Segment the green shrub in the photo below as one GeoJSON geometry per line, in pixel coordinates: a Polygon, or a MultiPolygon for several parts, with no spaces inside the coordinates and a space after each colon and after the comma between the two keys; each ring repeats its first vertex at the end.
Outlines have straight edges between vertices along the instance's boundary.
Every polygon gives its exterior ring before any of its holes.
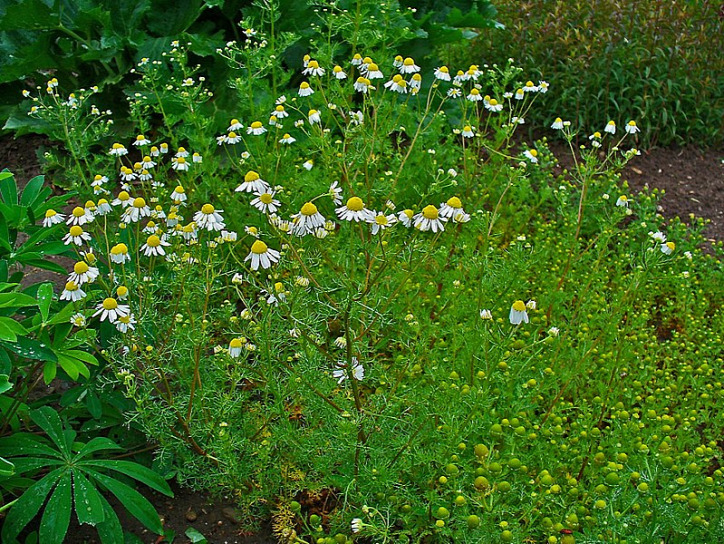
{"type": "Polygon", "coordinates": [[[511,56],[528,73],[542,79],[555,80],[556,91],[548,96],[544,107],[533,113],[532,121],[547,127],[558,116],[601,130],[608,120],[621,121],[621,115],[635,117],[645,126],[641,135],[641,147],[674,143],[691,143],[707,147],[721,142],[724,132],[724,22],[717,2],[632,2],[624,0],[606,0],[597,2],[556,0],[524,1],[499,0],[496,4],[499,11],[498,18],[507,29],[485,32],[471,44],[470,54],[491,63],[501,63],[511,56]]]}

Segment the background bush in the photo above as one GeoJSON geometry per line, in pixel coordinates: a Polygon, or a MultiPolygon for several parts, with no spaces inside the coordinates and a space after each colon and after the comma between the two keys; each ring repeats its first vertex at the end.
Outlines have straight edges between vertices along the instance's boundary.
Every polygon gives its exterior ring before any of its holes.
{"type": "Polygon", "coordinates": [[[641,141],[642,147],[675,143],[695,143],[706,146],[722,142],[724,111],[724,20],[721,2],[701,1],[671,2],[631,2],[624,0],[598,0],[594,1],[546,0],[527,1],[497,0],[498,19],[507,29],[484,32],[472,45],[473,55],[492,63],[513,57],[527,74],[537,74],[543,79],[555,82],[555,92],[546,95],[548,108],[541,108],[531,114],[531,124],[550,123],[559,116],[585,126],[602,128],[609,119],[619,120],[622,115],[636,118],[642,128],[641,141]]]}

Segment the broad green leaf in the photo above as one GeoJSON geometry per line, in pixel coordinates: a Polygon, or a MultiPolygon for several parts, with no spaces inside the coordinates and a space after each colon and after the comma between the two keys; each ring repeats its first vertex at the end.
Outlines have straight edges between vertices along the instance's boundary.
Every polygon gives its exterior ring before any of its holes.
{"type": "Polygon", "coordinates": [[[78,470],[73,470],[74,498],[76,515],[79,523],[84,524],[97,525],[105,520],[105,516],[103,504],[100,494],[93,484],[78,470]]]}
{"type": "Polygon", "coordinates": [[[57,375],[57,362],[45,361],[43,368],[43,379],[45,384],[48,385],[54,380],[57,375]]]}
{"type": "Polygon", "coordinates": [[[28,359],[55,362],[57,362],[57,356],[45,344],[26,337],[21,337],[14,343],[0,341],[0,344],[6,349],[28,359]]]}
{"type": "Polygon", "coordinates": [[[95,471],[86,470],[88,475],[99,482],[119,500],[130,513],[150,530],[159,535],[163,533],[163,527],[160,519],[154,508],[149,501],[138,492],[127,485],[113,478],[95,471]]]}
{"type": "Polygon", "coordinates": [[[39,175],[30,180],[25,187],[21,196],[20,204],[24,206],[32,207],[40,192],[44,183],[45,179],[43,175],[39,175]]]}
{"type": "Polygon", "coordinates": [[[74,461],[78,461],[90,455],[99,451],[116,450],[123,449],[111,439],[104,437],[94,437],[79,450],[74,459],[74,461]]]}
{"type": "Polygon", "coordinates": [[[58,358],[58,364],[66,373],[71,379],[76,380],[78,379],[79,375],[81,375],[81,368],[86,368],[76,360],[65,356],[59,353],[58,358]]]}
{"type": "Polygon", "coordinates": [[[0,197],[6,205],[18,205],[18,190],[14,175],[6,175],[0,179],[0,197]]]}
{"type": "Polygon", "coordinates": [[[57,353],[79,360],[83,362],[94,366],[98,365],[97,359],[92,355],[84,351],[70,349],[72,350],[66,350],[60,351],[57,353]]]}
{"type": "Polygon", "coordinates": [[[61,323],[67,323],[72,316],[75,312],[74,304],[69,303],[58,312],[54,314],[51,318],[48,323],[54,325],[61,323]]]}
{"type": "Polygon", "coordinates": [[[72,503],[72,492],[70,471],[66,471],[59,479],[57,484],[44,509],[39,531],[39,541],[44,543],[53,544],[63,544],[70,522],[72,503]]]}
{"type": "Polygon", "coordinates": [[[169,497],[173,497],[174,495],[165,479],[152,470],[135,462],[122,460],[94,460],[82,463],[85,466],[91,466],[99,468],[103,468],[120,472],[141,482],[155,490],[169,497]]]}
{"type": "Polygon", "coordinates": [[[0,293],[0,308],[15,308],[33,306],[37,305],[37,301],[32,297],[23,293],[0,293]]]}
{"type": "Polygon", "coordinates": [[[117,515],[106,499],[101,495],[105,520],[96,526],[102,544],[117,544],[123,542],[123,531],[117,515]]]}
{"type": "Polygon", "coordinates": [[[37,514],[40,510],[52,488],[65,471],[67,469],[61,468],[53,471],[27,489],[10,510],[4,521],[1,534],[3,542],[13,542],[22,530],[37,514]]]}
{"type": "Polygon", "coordinates": [[[18,336],[23,336],[28,333],[27,329],[18,322],[11,318],[7,317],[0,317],[0,340],[3,340],[11,342],[16,342],[18,336]]]}
{"type": "Polygon", "coordinates": [[[23,457],[12,458],[12,461],[15,465],[15,474],[20,475],[30,472],[34,473],[42,469],[47,469],[51,467],[59,467],[65,463],[59,459],[53,459],[46,457],[27,457],[23,456],[23,457]]]}
{"type": "Polygon", "coordinates": [[[191,543],[196,544],[207,544],[207,540],[205,536],[196,529],[190,526],[185,532],[185,536],[189,539],[191,543]]]}
{"type": "Polygon", "coordinates": [[[70,447],[70,443],[66,441],[66,438],[63,431],[63,427],[58,413],[52,408],[48,406],[44,406],[30,412],[30,417],[48,436],[55,444],[67,459],[71,456],[70,447]]]}
{"type": "Polygon", "coordinates": [[[50,283],[45,283],[40,285],[37,292],[38,307],[39,307],[43,321],[43,322],[47,322],[49,315],[50,306],[52,301],[53,295],[53,285],[50,283]]]}
{"type": "Polygon", "coordinates": [[[51,447],[46,439],[29,433],[17,433],[0,439],[0,450],[6,457],[25,456],[46,456],[50,457],[61,458],[61,456],[57,450],[51,447]]]}
{"type": "Polygon", "coordinates": [[[13,384],[9,383],[9,376],[6,374],[0,374],[0,394],[2,394],[6,392],[12,388],[13,384]]]}

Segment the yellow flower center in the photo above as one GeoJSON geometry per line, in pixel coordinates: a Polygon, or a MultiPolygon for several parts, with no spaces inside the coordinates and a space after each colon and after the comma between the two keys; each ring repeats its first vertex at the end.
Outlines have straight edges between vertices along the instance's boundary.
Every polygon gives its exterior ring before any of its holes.
{"type": "Polygon", "coordinates": [[[414,211],[410,209],[406,209],[402,212],[410,219],[412,219],[414,215],[414,211]]]}
{"type": "Polygon", "coordinates": [[[283,136],[283,139],[288,140],[291,136],[287,133],[286,132],[283,136]]]}
{"type": "Polygon", "coordinates": [[[251,128],[254,129],[258,129],[262,128],[262,123],[258,121],[256,121],[251,124],[251,128]]]}
{"type": "Polygon", "coordinates": [[[281,282],[276,282],[274,285],[275,291],[278,293],[283,291],[284,289],[283,283],[281,282]]]}
{"type": "Polygon", "coordinates": [[[671,251],[675,250],[675,246],[676,247],[674,242],[667,242],[666,245],[671,251]]]}
{"type": "Polygon", "coordinates": [[[533,149],[532,148],[529,152],[531,156],[536,157],[538,156],[538,154],[537,150],[533,149]]]}
{"type": "Polygon", "coordinates": [[[275,111],[280,112],[284,112],[285,110],[285,109],[282,105],[278,105],[277,107],[276,105],[275,111]]]}
{"type": "Polygon", "coordinates": [[[319,68],[319,65],[317,61],[315,60],[310,60],[308,64],[308,67],[311,68],[319,68]]]}
{"type": "Polygon", "coordinates": [[[236,338],[235,338],[231,340],[229,346],[231,348],[241,348],[243,344],[240,339],[236,338]]]}
{"type": "Polygon", "coordinates": [[[143,198],[139,197],[133,200],[133,207],[138,208],[142,208],[146,206],[146,202],[143,198]]]}
{"type": "Polygon", "coordinates": [[[93,209],[97,206],[96,205],[92,200],[90,200],[85,203],[85,208],[89,209],[93,209]]]}
{"type": "MultiPolygon", "coordinates": [[[[177,153],[185,153],[186,151],[187,150],[183,147],[179,147],[177,153]]],[[[163,147],[163,144],[162,145],[163,147]]]]}
{"type": "Polygon", "coordinates": [[[309,115],[308,113],[309,117],[310,117],[318,113],[317,110],[313,109],[311,109],[310,111],[309,109],[309,115]]]}
{"type": "Polygon", "coordinates": [[[629,121],[628,125],[634,127],[636,126],[636,122],[632,120],[630,121],[629,121]]]}
{"type": "Polygon", "coordinates": [[[439,71],[445,73],[449,73],[449,70],[447,66],[441,66],[439,69],[439,71]]]}
{"type": "Polygon", "coordinates": [[[147,245],[150,247],[157,247],[161,245],[161,241],[158,235],[152,235],[148,237],[147,241],[147,245]]]}
{"type": "Polygon", "coordinates": [[[418,73],[414,74],[413,73],[412,79],[415,81],[421,81],[422,76],[418,73]]]}
{"type": "Polygon", "coordinates": [[[121,316],[119,319],[120,322],[125,324],[129,324],[130,322],[131,316],[129,315],[125,316],[121,316]]]}
{"type": "Polygon", "coordinates": [[[360,54],[358,53],[353,56],[353,60],[361,60],[362,58],[360,54]]]}
{"type": "Polygon", "coordinates": [[[526,306],[524,302],[522,300],[518,300],[514,302],[512,306],[513,310],[520,312],[522,312],[526,310],[526,306]]]}
{"type": "Polygon", "coordinates": [[[116,245],[111,249],[111,253],[114,255],[124,255],[128,253],[128,249],[126,245],[124,243],[120,243],[116,245]]]}
{"type": "Polygon", "coordinates": [[[108,201],[106,199],[102,198],[100,199],[99,199],[98,203],[99,207],[100,205],[104,205],[108,204],[108,201]]]}
{"type": "Polygon", "coordinates": [[[470,94],[474,96],[478,96],[480,94],[478,90],[479,89],[474,88],[473,87],[470,94]]]}
{"type": "Polygon", "coordinates": [[[65,290],[70,291],[74,291],[78,290],[78,286],[75,282],[71,281],[70,281],[65,284],[65,290]]]}
{"type": "Polygon", "coordinates": [[[182,230],[185,233],[193,233],[195,228],[195,223],[191,223],[183,227],[182,230]]]}
{"type": "Polygon", "coordinates": [[[310,87],[308,83],[306,82],[302,82],[302,84],[300,86],[301,89],[308,89],[310,87]]]}
{"type": "Polygon", "coordinates": [[[466,125],[463,130],[465,132],[472,132],[472,130],[471,126],[467,125],[466,125]]]}
{"type": "Polygon", "coordinates": [[[422,213],[423,217],[429,220],[434,220],[438,219],[439,213],[437,208],[433,205],[429,205],[422,209],[422,213]]]}
{"type": "Polygon", "coordinates": [[[121,149],[125,148],[124,147],[123,145],[118,143],[114,143],[112,146],[112,148],[116,150],[121,149]]]}
{"type": "Polygon", "coordinates": [[[262,203],[267,205],[272,203],[273,199],[272,195],[268,193],[265,193],[260,196],[260,200],[262,203]]]}
{"type": "Polygon", "coordinates": [[[102,302],[103,309],[108,310],[113,310],[117,308],[118,307],[118,303],[117,302],[114,298],[109,297],[104,299],[103,304],[102,302]]]}
{"type": "Polygon", "coordinates": [[[175,189],[175,192],[179,194],[183,194],[185,193],[185,189],[181,186],[177,186],[175,189]]]}
{"type": "Polygon", "coordinates": [[[615,122],[612,120],[607,123],[610,126],[615,126],[615,122]]]}
{"type": "Polygon", "coordinates": [[[364,208],[364,204],[362,200],[358,197],[351,197],[347,202],[346,207],[350,210],[355,212],[360,211],[364,208]]]}
{"type": "Polygon", "coordinates": [[[126,201],[130,199],[130,195],[125,191],[121,191],[118,196],[118,199],[121,201],[126,201]]]}
{"type": "Polygon", "coordinates": [[[490,105],[492,106],[496,106],[498,103],[496,99],[491,99],[489,102],[490,105]]]}
{"type": "Polygon", "coordinates": [[[77,226],[72,226],[70,229],[70,235],[74,237],[81,236],[83,233],[83,229],[79,226],[75,225],[77,226]]]}
{"type": "Polygon", "coordinates": [[[403,79],[404,78],[400,75],[398,74],[394,76],[393,79],[394,82],[399,84],[403,79]]]}
{"type": "Polygon", "coordinates": [[[406,66],[412,66],[414,65],[414,61],[412,58],[408,57],[409,58],[405,58],[403,64],[406,66]]]}
{"type": "Polygon", "coordinates": [[[235,118],[231,120],[230,125],[235,125],[240,124],[238,119],[235,118]]]}
{"type": "Polygon", "coordinates": [[[79,218],[85,215],[85,211],[83,208],[79,207],[75,207],[72,212],[73,216],[77,218],[79,218]]]}
{"type": "Polygon", "coordinates": [[[185,158],[183,157],[178,157],[176,160],[178,164],[185,164],[186,162],[185,158]]]}
{"type": "Polygon", "coordinates": [[[263,254],[267,252],[268,248],[267,244],[259,240],[257,240],[252,244],[251,248],[251,252],[255,254],[263,254]]]}
{"type": "Polygon", "coordinates": [[[379,215],[375,217],[375,221],[377,225],[385,226],[389,224],[387,217],[383,215],[379,215]]]}
{"type": "Polygon", "coordinates": [[[462,205],[460,200],[458,197],[454,196],[455,197],[451,197],[447,202],[447,205],[453,208],[457,209],[462,208],[462,205]]]}
{"type": "Polygon", "coordinates": [[[311,216],[315,215],[318,211],[317,206],[310,202],[307,202],[302,206],[301,210],[301,214],[307,216],[311,216]]]}
{"type": "Polygon", "coordinates": [[[338,73],[343,71],[341,67],[337,65],[333,68],[333,72],[338,73]]]}
{"type": "Polygon", "coordinates": [[[379,70],[378,66],[374,63],[370,63],[372,64],[369,64],[368,69],[370,71],[377,71],[379,70]]]}
{"type": "Polygon", "coordinates": [[[50,218],[56,216],[57,214],[56,210],[50,209],[46,211],[45,216],[46,218],[50,218]]]}
{"type": "Polygon", "coordinates": [[[534,87],[534,83],[531,81],[527,81],[525,85],[530,88],[530,87],[534,87]]]}
{"type": "Polygon", "coordinates": [[[250,234],[255,235],[258,233],[258,229],[254,226],[251,226],[247,227],[247,232],[250,234]]]}
{"type": "Polygon", "coordinates": [[[128,293],[128,288],[125,286],[119,286],[116,291],[116,293],[119,297],[123,297],[127,295],[128,293]]]}
{"type": "Polygon", "coordinates": [[[246,182],[251,182],[256,181],[260,179],[260,177],[258,173],[254,171],[249,171],[245,176],[245,178],[244,178],[246,182]]]}
{"type": "Polygon", "coordinates": [[[79,275],[88,272],[89,268],[88,264],[85,264],[87,263],[80,261],[82,262],[76,262],[74,266],[74,272],[79,275]]]}
{"type": "Polygon", "coordinates": [[[210,204],[209,205],[208,203],[203,205],[201,210],[203,214],[208,215],[213,214],[215,211],[214,207],[210,204]]]}
{"type": "Polygon", "coordinates": [[[143,167],[142,166],[140,162],[135,162],[134,164],[134,168],[135,170],[139,170],[143,167]]]}
{"type": "Polygon", "coordinates": [[[372,64],[373,61],[372,60],[370,57],[364,57],[363,62],[364,64],[368,64],[366,65],[372,64]]]}
{"type": "Polygon", "coordinates": [[[142,141],[146,139],[144,135],[138,135],[136,139],[138,141],[142,141]]]}

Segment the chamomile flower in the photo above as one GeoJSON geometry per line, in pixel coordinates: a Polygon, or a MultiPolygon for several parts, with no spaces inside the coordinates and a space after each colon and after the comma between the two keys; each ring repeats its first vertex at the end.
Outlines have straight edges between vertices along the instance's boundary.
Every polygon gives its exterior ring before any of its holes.
{"type": "Polygon", "coordinates": [[[309,171],[313,168],[314,164],[314,163],[313,159],[310,159],[306,161],[301,165],[308,171],[309,171]]]}
{"type": "Polygon", "coordinates": [[[306,67],[303,71],[303,75],[309,75],[316,76],[320,77],[324,75],[325,69],[320,67],[318,61],[314,60],[310,60],[306,67]]]}
{"type": "Polygon", "coordinates": [[[340,66],[336,65],[333,69],[332,72],[334,77],[338,80],[343,80],[347,78],[347,75],[344,70],[340,66]]]}
{"type": "Polygon", "coordinates": [[[615,204],[618,207],[623,207],[628,208],[629,206],[629,202],[627,196],[624,195],[620,195],[615,204]]]}
{"type": "Polygon", "coordinates": [[[159,230],[159,228],[154,221],[148,221],[146,225],[141,231],[145,234],[156,234],[159,230]]]}
{"type": "Polygon", "coordinates": [[[366,94],[371,87],[371,84],[370,80],[364,77],[360,76],[354,84],[355,91],[366,94]]]}
{"type": "Polygon", "coordinates": [[[492,320],[493,318],[491,310],[487,309],[484,309],[480,310],[480,318],[483,320],[492,320]]]}
{"type": "Polygon", "coordinates": [[[150,216],[151,210],[147,205],[145,199],[139,197],[134,199],[132,205],[126,208],[121,216],[121,220],[126,223],[134,223],[145,217],[150,216]]]}
{"type": "Polygon", "coordinates": [[[128,150],[122,144],[118,143],[114,143],[109,151],[109,154],[113,156],[120,156],[118,157],[128,154],[128,150]]]}
{"type": "Polygon", "coordinates": [[[129,313],[128,315],[123,316],[119,316],[115,324],[117,330],[122,333],[126,333],[130,330],[135,330],[135,325],[137,322],[133,314],[129,313]]]}
{"type": "Polygon", "coordinates": [[[315,109],[311,109],[308,113],[308,119],[310,124],[320,124],[321,122],[321,115],[319,111],[315,109]]]}
{"type": "Polygon", "coordinates": [[[528,93],[531,92],[538,92],[539,88],[531,81],[527,81],[523,88],[524,92],[528,93]]]}
{"type": "Polygon", "coordinates": [[[76,225],[81,226],[92,221],[94,219],[92,214],[88,215],[83,207],[78,206],[73,209],[66,222],[67,225],[76,225]]]}
{"type": "Polygon", "coordinates": [[[306,97],[311,95],[315,92],[314,91],[311,87],[307,81],[301,83],[298,93],[300,97],[306,97]]]}
{"type": "Polygon", "coordinates": [[[289,113],[285,110],[284,106],[280,104],[276,106],[274,110],[270,115],[275,117],[280,120],[285,118],[289,116],[289,113]]]}
{"type": "Polygon", "coordinates": [[[351,376],[358,381],[362,381],[365,373],[364,368],[359,362],[357,358],[353,356],[351,363],[351,369],[348,369],[346,363],[339,363],[340,368],[337,369],[332,372],[333,377],[338,380],[338,384],[342,384],[347,379],[351,376]]]}
{"type": "Polygon", "coordinates": [[[463,137],[467,138],[471,138],[475,135],[474,134],[473,128],[469,125],[465,125],[461,133],[463,137]]]}
{"type": "Polygon", "coordinates": [[[518,325],[523,322],[529,323],[529,318],[526,309],[526,304],[521,300],[517,300],[512,304],[509,316],[509,320],[512,325],[518,325]]]}
{"type": "Polygon", "coordinates": [[[168,144],[164,142],[159,145],[161,154],[166,154],[169,152],[169,148],[168,144]]]}
{"type": "Polygon", "coordinates": [[[383,73],[379,69],[378,65],[374,63],[370,63],[367,67],[366,79],[370,80],[379,79],[383,79],[384,77],[383,73]]]}
{"type": "Polygon", "coordinates": [[[660,251],[666,255],[671,255],[674,251],[676,246],[674,242],[670,242],[662,243],[660,246],[660,251]]]}
{"type": "Polygon", "coordinates": [[[559,117],[557,117],[551,126],[552,129],[557,130],[561,130],[564,128],[564,124],[563,120],[559,117]]]}
{"type": "Polygon", "coordinates": [[[440,206],[439,213],[440,217],[447,219],[451,219],[460,213],[464,214],[464,212],[461,201],[457,196],[453,196],[440,206]]]}
{"type": "Polygon", "coordinates": [[[160,236],[153,234],[148,237],[146,243],[141,246],[140,250],[145,256],[150,257],[164,256],[166,254],[163,246],[170,246],[170,244],[166,241],[164,236],[160,236]]]}
{"type": "Polygon", "coordinates": [[[502,111],[503,107],[504,106],[495,99],[496,98],[492,98],[485,103],[485,108],[489,111],[495,113],[502,111]]]}
{"type": "Polygon", "coordinates": [[[91,266],[86,261],[79,261],[74,264],[73,271],[69,275],[68,280],[73,282],[80,286],[86,283],[92,283],[99,275],[99,268],[91,266]]]}
{"type": "Polygon", "coordinates": [[[361,62],[360,67],[359,69],[361,73],[366,74],[370,65],[373,64],[373,60],[369,57],[364,57],[361,62]]]}
{"type": "Polygon", "coordinates": [[[351,123],[358,126],[363,124],[364,122],[364,113],[360,110],[356,111],[351,111],[349,112],[349,116],[351,123]]]}
{"type": "Polygon", "coordinates": [[[435,233],[439,231],[444,231],[443,221],[447,220],[445,217],[440,217],[439,210],[433,205],[427,205],[422,211],[413,217],[413,226],[423,232],[431,230],[435,233]]]}
{"type": "Polygon", "coordinates": [[[74,326],[80,328],[82,328],[86,326],[86,320],[84,315],[80,313],[74,313],[69,320],[69,322],[74,326]]]}
{"type": "Polygon", "coordinates": [[[97,311],[93,315],[94,318],[100,315],[100,320],[103,321],[107,319],[111,323],[115,324],[120,317],[124,317],[130,315],[130,309],[128,305],[118,304],[118,302],[115,298],[109,297],[103,300],[97,307],[97,311]]]}
{"type": "Polygon", "coordinates": [[[350,62],[353,66],[360,66],[362,63],[362,56],[358,53],[356,54],[355,54],[350,62]]]}
{"type": "Polygon", "coordinates": [[[483,100],[483,96],[481,95],[479,90],[477,88],[473,88],[467,96],[466,99],[472,102],[478,102],[483,100]]]}
{"type": "Polygon", "coordinates": [[[174,204],[179,205],[187,201],[188,198],[186,194],[183,186],[178,185],[171,194],[170,197],[174,204]]]}
{"type": "Polygon", "coordinates": [[[247,134],[256,135],[261,135],[268,131],[267,130],[260,121],[254,121],[247,129],[247,134]]]}
{"type": "Polygon", "coordinates": [[[98,199],[96,214],[100,216],[104,216],[111,212],[112,208],[108,201],[104,198],[98,199]]]}
{"type": "Polygon", "coordinates": [[[527,150],[523,153],[525,157],[533,163],[538,163],[538,151],[534,149],[531,149],[527,150]]]}
{"type": "Polygon", "coordinates": [[[347,200],[346,205],[337,208],[336,213],[340,220],[360,222],[361,221],[368,222],[374,219],[374,213],[365,207],[364,202],[358,197],[352,197],[347,200]]]}
{"type": "Polygon", "coordinates": [[[120,264],[125,264],[126,262],[130,262],[131,258],[128,249],[127,245],[124,243],[120,243],[113,246],[110,251],[110,258],[113,263],[120,264]]]}
{"type": "Polygon", "coordinates": [[[224,138],[224,143],[227,144],[231,145],[238,144],[241,140],[241,135],[236,133],[233,130],[227,134],[224,138]]]}
{"type": "Polygon", "coordinates": [[[397,215],[398,220],[406,227],[408,228],[412,226],[412,222],[414,217],[414,211],[411,209],[407,209],[400,211],[397,215]]]}
{"type": "Polygon", "coordinates": [[[278,200],[274,199],[275,193],[274,191],[265,191],[263,192],[256,192],[253,194],[257,197],[250,202],[250,205],[266,214],[270,214],[274,213],[278,210],[280,203],[278,200]]]}
{"type": "Polygon", "coordinates": [[[244,261],[251,261],[251,270],[258,270],[260,267],[264,269],[270,268],[273,263],[278,263],[281,254],[277,251],[268,247],[267,244],[260,240],[256,240],[251,247],[250,252],[244,261]]]}
{"type": "Polygon", "coordinates": [[[655,232],[650,232],[649,234],[652,238],[655,241],[663,245],[666,241],[666,236],[663,232],[659,231],[655,232]]]}
{"type": "Polygon", "coordinates": [[[295,142],[297,140],[290,135],[291,134],[285,133],[281,139],[280,138],[279,143],[286,145],[290,145],[295,142]]]}
{"type": "Polygon", "coordinates": [[[408,93],[407,84],[401,75],[396,74],[393,79],[385,83],[384,87],[396,92],[403,94],[408,93]]]}
{"type": "Polygon", "coordinates": [[[548,82],[544,81],[539,81],[538,87],[539,91],[542,94],[546,94],[544,93],[548,92],[549,86],[550,86],[548,82]]]}
{"type": "Polygon", "coordinates": [[[75,281],[68,281],[65,285],[64,289],[60,296],[60,300],[66,300],[71,302],[75,302],[81,300],[85,298],[86,294],[75,281]]]}
{"type": "MultiPolygon", "coordinates": [[[[153,176],[151,174],[147,169],[142,169],[138,176],[138,177],[140,181],[144,181],[148,182],[153,180],[153,176]]],[[[163,184],[159,182],[154,182],[152,186],[157,187],[163,186],[163,184]]]]}
{"type": "Polygon", "coordinates": [[[614,121],[610,120],[604,129],[604,132],[614,135],[615,135],[616,131],[616,125],[614,121]]]}
{"type": "Polygon", "coordinates": [[[402,74],[412,74],[416,73],[420,71],[420,66],[416,65],[414,60],[410,57],[404,58],[402,65],[398,68],[402,74]]]}
{"type": "Polygon", "coordinates": [[[243,129],[243,125],[242,124],[238,119],[235,118],[230,121],[230,124],[227,130],[229,132],[235,131],[239,131],[243,129]]]}
{"type": "Polygon", "coordinates": [[[141,162],[141,167],[147,170],[156,166],[156,164],[153,160],[152,161],[150,156],[146,155],[141,162]]]}
{"type": "Polygon", "coordinates": [[[229,344],[228,352],[230,357],[235,358],[240,358],[242,351],[244,342],[239,338],[233,338],[229,344]]]}
{"type": "Polygon", "coordinates": [[[257,172],[251,170],[247,172],[244,178],[244,182],[235,189],[236,192],[252,192],[261,193],[268,192],[270,188],[267,182],[263,180],[257,172]]]}
{"type": "Polygon", "coordinates": [[[447,66],[441,66],[435,70],[434,75],[436,79],[449,82],[451,78],[449,70],[447,66]]]}
{"type": "Polygon", "coordinates": [[[416,72],[411,78],[409,82],[409,85],[412,93],[415,94],[421,88],[422,78],[420,74],[416,72]]]}
{"type": "Polygon", "coordinates": [[[455,87],[451,88],[447,91],[447,96],[450,98],[458,98],[462,96],[462,91],[460,88],[455,87]]]}
{"type": "MultiPolygon", "coordinates": [[[[180,148],[179,146],[175,155],[176,158],[187,158],[189,155],[189,151],[184,148],[184,147],[180,146],[180,148]]],[[[160,145],[163,147],[164,143],[160,145]]]]}
{"type": "Polygon", "coordinates": [[[125,167],[127,166],[122,166],[119,173],[119,177],[124,181],[126,182],[135,180],[137,176],[136,175],[131,168],[125,167]]]}
{"type": "Polygon", "coordinates": [[[625,128],[625,132],[629,134],[634,134],[641,131],[640,130],[635,122],[636,121],[632,120],[627,123],[627,124],[625,128]]]}
{"type": "Polygon", "coordinates": [[[338,181],[334,181],[330,186],[329,190],[327,194],[331,197],[335,206],[339,206],[342,202],[342,189],[339,185],[338,181]]]}
{"type": "Polygon", "coordinates": [[[91,240],[90,234],[84,231],[79,225],[74,225],[70,227],[69,233],[64,236],[63,240],[66,245],[74,244],[79,246],[84,245],[82,244],[91,240]]]}
{"type": "Polygon", "coordinates": [[[386,215],[382,212],[374,212],[373,211],[374,215],[371,222],[371,233],[374,235],[378,234],[379,232],[388,228],[395,224],[398,221],[394,214],[386,215]]]}
{"type": "Polygon", "coordinates": [[[160,155],[160,151],[158,147],[154,146],[153,145],[150,149],[149,153],[151,157],[159,157],[160,155]]]}
{"type": "Polygon", "coordinates": [[[221,215],[219,214],[224,210],[217,210],[210,204],[208,203],[203,205],[201,210],[194,215],[194,221],[200,229],[204,229],[210,231],[219,231],[225,228],[225,224],[221,215]]]}
{"type": "Polygon", "coordinates": [[[319,212],[316,205],[311,202],[307,202],[302,207],[299,213],[292,215],[292,233],[302,237],[316,229],[324,226],[325,222],[325,218],[319,212]]]}
{"type": "Polygon", "coordinates": [[[190,166],[185,157],[172,157],[172,169],[179,171],[188,171],[190,166]]]}

